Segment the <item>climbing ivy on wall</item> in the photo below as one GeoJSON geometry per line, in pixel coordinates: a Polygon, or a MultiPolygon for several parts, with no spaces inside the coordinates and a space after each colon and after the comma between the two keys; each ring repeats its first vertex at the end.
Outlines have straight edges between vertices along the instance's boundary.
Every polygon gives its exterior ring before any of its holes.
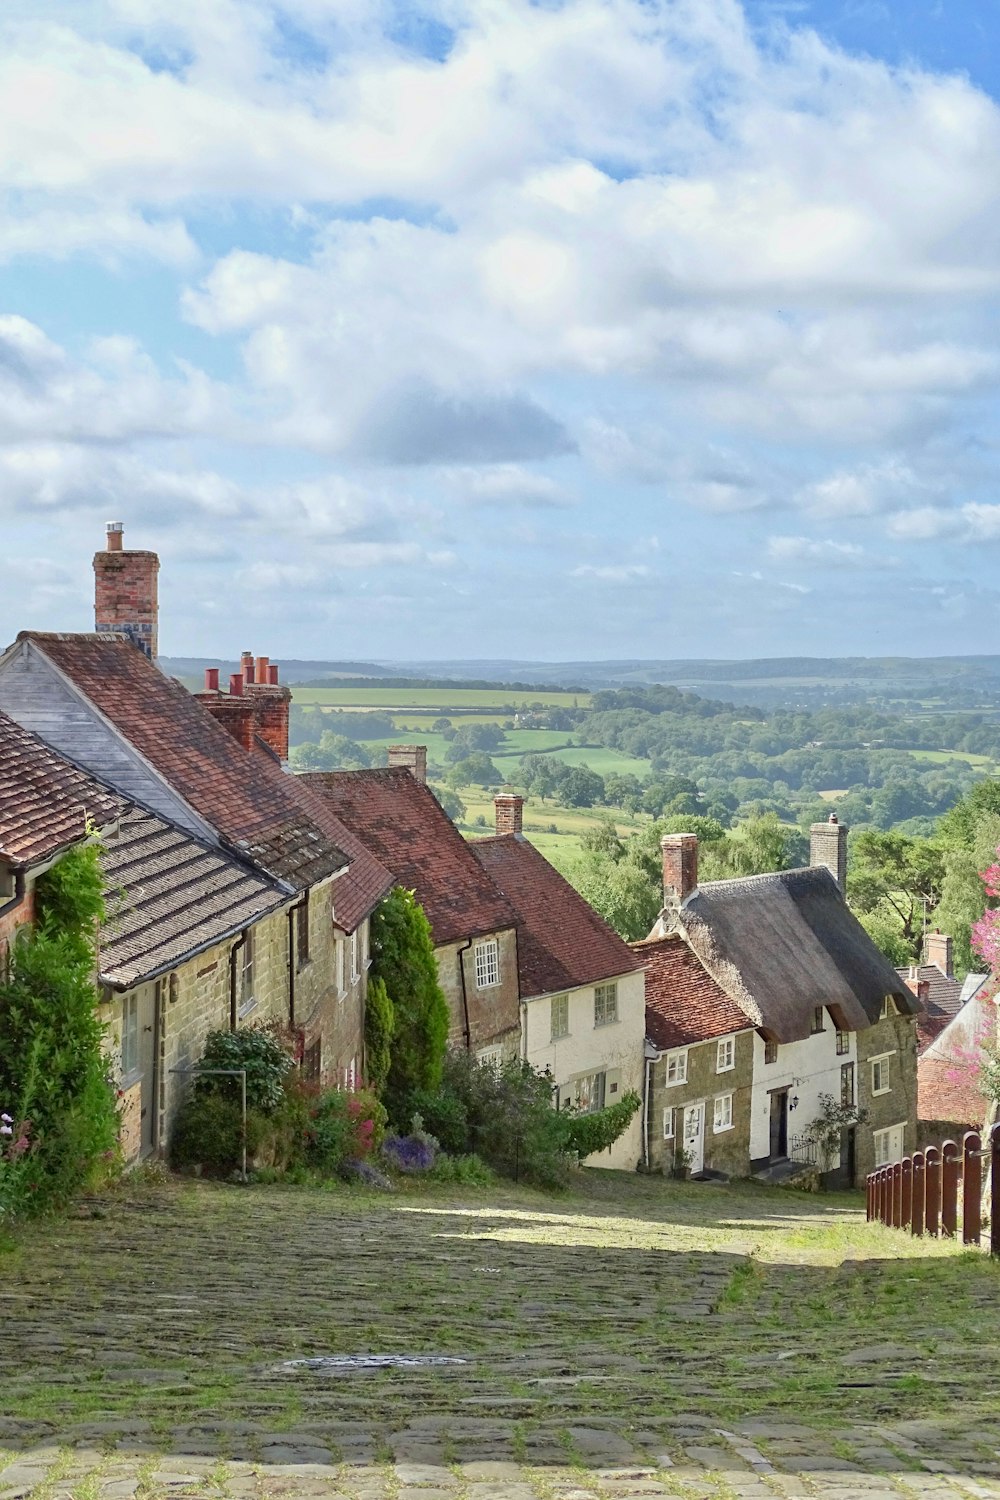
{"type": "Polygon", "coordinates": [[[0,1221],[63,1203],[76,1191],[107,1172],[115,1160],[118,1122],[115,1095],[107,1077],[96,986],[96,939],[103,906],[99,849],[92,843],[69,850],[35,885],[36,922],[19,930],[11,949],[6,977],[0,982],[0,1106],[17,1122],[20,1140],[27,1143],[17,1157],[17,1170],[4,1173],[0,1162],[0,1221]]]}

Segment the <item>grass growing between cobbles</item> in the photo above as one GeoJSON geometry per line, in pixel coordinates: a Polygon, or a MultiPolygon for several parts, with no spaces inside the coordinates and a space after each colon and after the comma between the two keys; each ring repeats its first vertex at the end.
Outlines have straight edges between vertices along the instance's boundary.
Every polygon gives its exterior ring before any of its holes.
{"type": "MultiPolygon", "coordinates": [[[[712,1493],[729,1493],[731,1460],[739,1473],[812,1460],[923,1475],[926,1464],[959,1458],[981,1487],[990,1480],[1000,1442],[1000,1355],[993,1331],[1000,1302],[1000,1271],[983,1255],[866,1225],[857,1195],[807,1197],[749,1186],[715,1187],[588,1171],[562,1196],[501,1187],[485,1193],[426,1187],[378,1197],[277,1186],[241,1188],[200,1183],[130,1184],[70,1220],[30,1224],[0,1257],[0,1304],[4,1373],[0,1445],[14,1457],[27,1450],[130,1455],[129,1494],[305,1494],[307,1490],[246,1489],[253,1466],[314,1466],[373,1475],[393,1460],[459,1473],[468,1464],[517,1466],[531,1493],[546,1500],[557,1473],[640,1464],[657,1470],[675,1466],[672,1484],[710,1483],[712,1493]],[[276,1368],[289,1359],[359,1353],[450,1356],[466,1363],[329,1375],[276,1368]],[[162,1454],[201,1463],[194,1489],[157,1489],[162,1454]],[[925,1422],[928,1439],[907,1429],[925,1422]]],[[[0,1494],[88,1496],[121,1481],[118,1461],[61,1488],[57,1463],[19,1491],[5,1485],[0,1455],[0,1494]]],[[[440,1474],[423,1494],[403,1500],[442,1500],[440,1474]]],[[[360,1500],[396,1500],[382,1482],[360,1500]]],[[[604,1500],[632,1500],[611,1488],[604,1500]]]]}

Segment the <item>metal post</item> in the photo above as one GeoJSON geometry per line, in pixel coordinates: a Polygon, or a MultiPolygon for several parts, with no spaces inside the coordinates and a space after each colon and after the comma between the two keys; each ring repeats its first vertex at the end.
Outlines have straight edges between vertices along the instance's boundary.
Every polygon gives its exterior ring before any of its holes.
{"type": "Polygon", "coordinates": [[[980,1244],[981,1220],[981,1138],[978,1132],[970,1131],[963,1136],[963,1244],[976,1245],[980,1244]]]}
{"type": "Polygon", "coordinates": [[[939,1234],[941,1211],[942,1175],[941,1166],[941,1150],[935,1146],[929,1146],[925,1153],[925,1178],[926,1232],[935,1238],[939,1234]]]}
{"type": "Polygon", "coordinates": [[[1000,1120],[992,1126],[990,1134],[990,1255],[1000,1256],[1000,1190],[1000,1120]]]}
{"type": "Polygon", "coordinates": [[[942,1234],[948,1237],[955,1237],[957,1230],[957,1208],[959,1185],[960,1159],[960,1149],[956,1142],[947,1139],[942,1145],[942,1169],[941,1222],[942,1234]]]}
{"type": "Polygon", "coordinates": [[[194,1075],[239,1076],[241,1080],[241,1147],[242,1181],[247,1182],[247,1100],[246,1085],[247,1073],[246,1069],[207,1068],[195,1065],[190,1067],[176,1067],[169,1069],[171,1073],[194,1075]]]}
{"type": "Polygon", "coordinates": [[[925,1160],[923,1151],[915,1151],[912,1160],[912,1202],[910,1228],[913,1235],[919,1237],[923,1235],[925,1218],[925,1160]]]}

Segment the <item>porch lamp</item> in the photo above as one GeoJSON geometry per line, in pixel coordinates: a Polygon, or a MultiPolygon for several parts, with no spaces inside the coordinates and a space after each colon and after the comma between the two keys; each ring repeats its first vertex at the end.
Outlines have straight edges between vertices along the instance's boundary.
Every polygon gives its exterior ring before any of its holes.
{"type": "Polygon", "coordinates": [[[799,1103],[799,1099],[797,1095],[794,1095],[790,1101],[790,1110],[795,1110],[799,1103]]]}

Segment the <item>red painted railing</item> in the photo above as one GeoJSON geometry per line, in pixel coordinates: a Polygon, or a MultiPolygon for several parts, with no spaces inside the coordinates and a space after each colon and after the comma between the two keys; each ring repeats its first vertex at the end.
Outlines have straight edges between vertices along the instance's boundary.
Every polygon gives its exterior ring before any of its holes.
{"type": "Polygon", "coordinates": [[[967,1245],[980,1245],[983,1233],[982,1206],[983,1165],[988,1162],[991,1188],[991,1210],[989,1228],[989,1253],[1000,1256],[1000,1121],[992,1127],[985,1150],[979,1132],[966,1132],[960,1145],[951,1140],[916,1152],[897,1163],[876,1169],[866,1180],[867,1220],[908,1231],[913,1235],[956,1237],[961,1218],[962,1242],[967,1245]]]}

